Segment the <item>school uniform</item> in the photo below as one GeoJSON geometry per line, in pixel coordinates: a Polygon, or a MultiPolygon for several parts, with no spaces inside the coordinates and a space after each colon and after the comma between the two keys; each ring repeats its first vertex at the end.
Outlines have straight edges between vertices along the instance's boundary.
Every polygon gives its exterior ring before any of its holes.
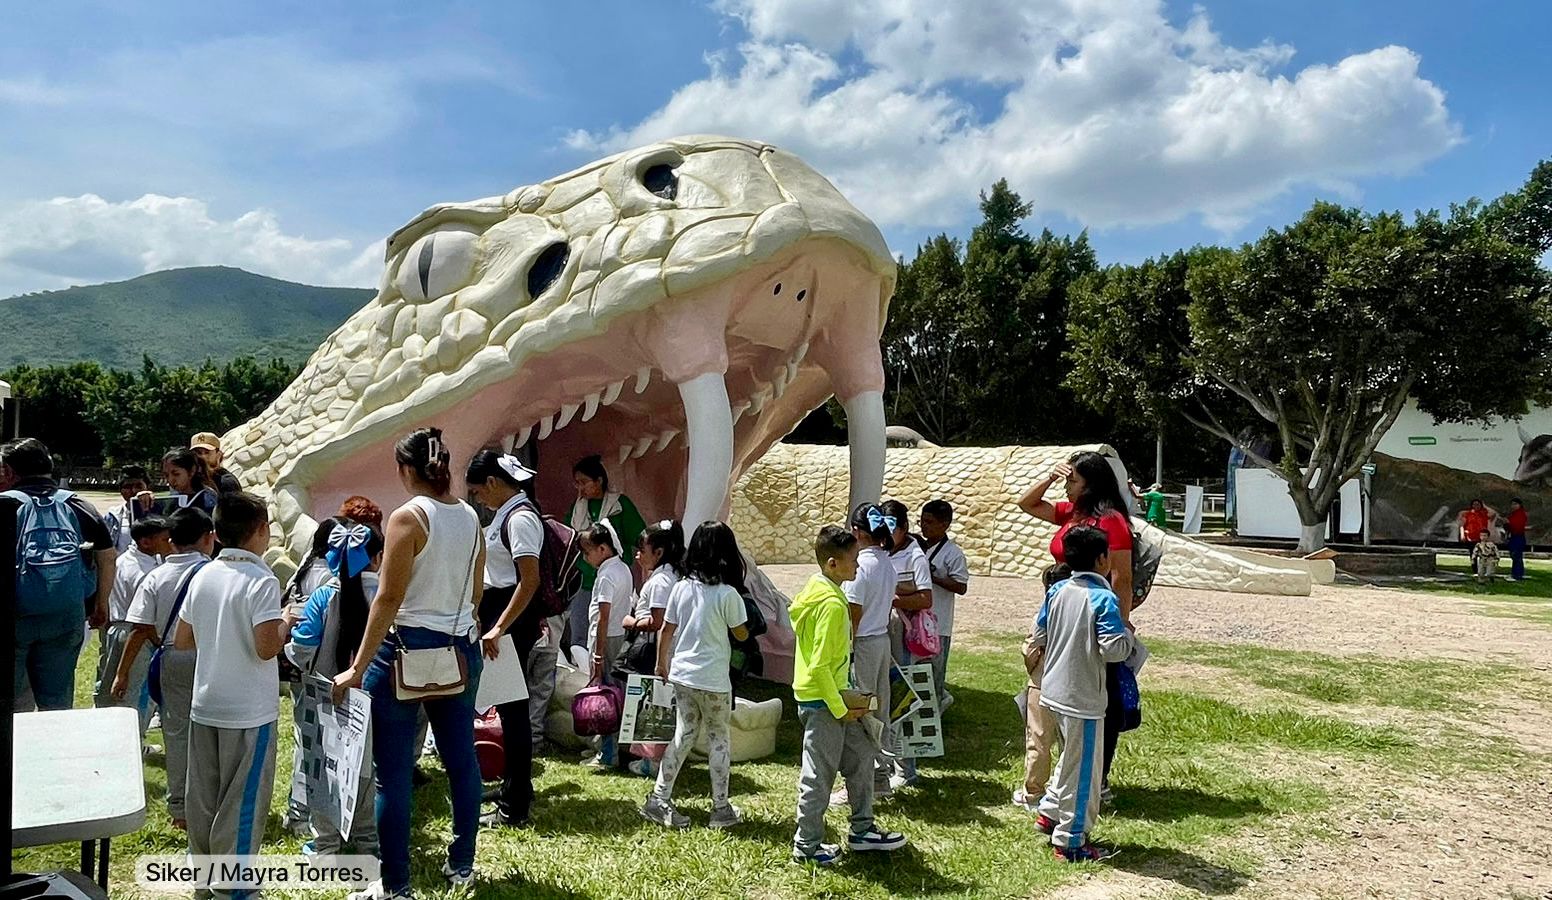
{"type": "MultiPolygon", "coordinates": [[[[842,589],[850,605],[863,608],[856,631],[853,659],[854,679],[858,689],[869,692],[880,698],[880,710],[870,714],[883,721],[882,750],[893,755],[897,748],[897,737],[888,723],[885,709],[890,692],[890,675],[893,658],[889,628],[897,580],[896,573],[885,550],[876,545],[859,550],[856,578],[843,584],[842,589]]],[[[876,761],[875,780],[880,790],[886,790],[892,763],[882,751],[876,761]]]]}
{"type": "MultiPolygon", "coordinates": [[[[913,585],[919,590],[926,590],[932,586],[930,564],[915,540],[908,539],[906,546],[889,552],[889,559],[896,577],[896,585],[906,584],[913,585]]],[[[890,620],[889,630],[892,650],[897,664],[903,666],[910,665],[918,661],[904,646],[904,623],[899,611],[895,611],[890,620]]]]}
{"type": "Polygon", "coordinates": [[[1108,702],[1105,664],[1125,661],[1135,642],[1122,621],[1119,602],[1105,578],[1093,572],[1079,572],[1052,587],[1036,618],[1031,645],[1046,648],[1039,703],[1054,714],[1063,750],[1039,807],[1039,813],[1055,822],[1052,845],[1063,850],[1076,850],[1087,844],[1087,832],[1099,807],[1103,775],[1104,737],[1102,726],[1108,702]]]}
{"type": "MultiPolygon", "coordinates": [[[[522,494],[516,494],[502,505],[484,531],[486,550],[483,594],[479,611],[482,629],[492,628],[514,596],[521,580],[516,561],[525,558],[538,559],[543,545],[544,533],[542,521],[532,503],[522,494]]],[[[528,820],[533,797],[532,772],[532,695],[521,700],[498,705],[497,712],[502,724],[505,766],[497,808],[503,819],[511,823],[528,820]]],[[[523,666],[525,678],[544,624],[543,611],[532,599],[508,629],[523,666]]],[[[553,667],[543,701],[546,705],[553,688],[553,667]]]]}
{"type": "MultiPolygon", "coordinates": [[[[330,582],[334,577],[325,558],[316,555],[296,572],[283,598],[283,603],[300,602],[305,604],[319,588],[330,582]]],[[[303,796],[293,789],[287,797],[287,806],[282,821],[286,830],[297,833],[310,829],[311,816],[303,796]]],[[[293,734],[300,734],[303,725],[302,685],[298,682],[287,684],[293,711],[293,734]]],[[[293,743],[293,754],[291,766],[291,785],[302,783],[304,756],[302,745],[298,741],[293,743]]]]}
{"type": "MultiPolygon", "coordinates": [[[[611,672],[622,650],[625,636],[624,620],[634,607],[635,595],[631,571],[621,558],[614,555],[597,568],[588,611],[588,628],[586,649],[589,656],[595,654],[600,632],[604,635],[603,681],[608,684],[612,679],[611,672]],[[602,605],[605,601],[611,605],[608,620],[601,619],[602,605]]],[[[604,735],[597,740],[600,762],[613,765],[617,762],[617,735],[604,735]]]]}
{"type": "Polygon", "coordinates": [[[151,701],[144,689],[150,653],[138,653],[129,673],[127,688],[123,699],[114,697],[111,689],[124,652],[135,627],[127,618],[130,606],[141,582],[162,563],[158,557],[142,552],[132,544],[116,561],[115,577],[109,600],[109,619],[102,632],[94,703],[98,708],[121,706],[136,709],[139,713],[141,737],[145,734],[150,719],[151,701]]]}
{"type": "Polygon", "coordinates": [[[279,582],[260,557],[242,549],[226,548],[213,563],[195,573],[178,619],[190,625],[199,653],[196,659],[189,740],[189,765],[186,804],[189,852],[193,855],[246,855],[259,853],[273,791],[278,714],[279,677],[277,660],[258,657],[253,631],[256,626],[282,619],[279,582]]]}
{"type": "MultiPolygon", "coordinates": [[[[335,602],[340,588],[338,580],[331,580],[318,588],[309,596],[284,648],[286,656],[305,674],[330,679],[339,674],[338,655],[340,636],[340,609],[335,602]]],[[[366,761],[359,778],[349,843],[356,852],[375,855],[378,843],[375,816],[376,793],[371,758],[371,732],[368,728],[364,753],[366,761]]],[[[312,834],[311,853],[318,855],[337,854],[346,842],[336,823],[313,811],[308,810],[312,834]]],[[[363,593],[369,604],[378,591],[378,575],[373,572],[362,572],[361,579],[363,593]]],[[[305,782],[293,775],[292,797],[300,791],[305,797],[305,782]]],[[[355,648],[345,648],[348,653],[353,653],[355,648]]]]}
{"type": "Polygon", "coordinates": [[[664,615],[665,625],[675,625],[668,679],[675,693],[676,729],[672,743],[666,748],[653,793],[662,802],[670,802],[674,784],[703,727],[708,736],[708,759],[714,807],[721,810],[729,805],[732,690],[730,672],[732,648],[730,629],[746,624],[748,612],[738,591],[729,585],[708,585],[689,577],[672,589],[664,615]]]}
{"type": "MultiPolygon", "coordinates": [[[[941,706],[946,706],[950,699],[946,686],[946,669],[952,641],[955,605],[958,598],[954,593],[934,582],[932,586],[933,603],[932,610],[937,620],[941,646],[940,653],[933,659],[934,677],[941,706]]],[[[945,537],[936,544],[922,547],[933,576],[952,579],[968,586],[970,577],[966,555],[956,542],[945,537]]]]}
{"type": "MultiPolygon", "coordinates": [[[[186,788],[190,707],[192,703],[196,650],[178,650],[172,644],[176,631],[174,608],[178,591],[192,567],[208,561],[202,553],[191,551],[172,554],[141,581],[125,617],[129,623],[153,626],[157,631],[157,643],[163,646],[160,677],[162,700],[159,708],[165,753],[168,816],[175,819],[185,819],[185,792],[186,788]]],[[[148,667],[152,647],[141,647],[148,667]]]]}

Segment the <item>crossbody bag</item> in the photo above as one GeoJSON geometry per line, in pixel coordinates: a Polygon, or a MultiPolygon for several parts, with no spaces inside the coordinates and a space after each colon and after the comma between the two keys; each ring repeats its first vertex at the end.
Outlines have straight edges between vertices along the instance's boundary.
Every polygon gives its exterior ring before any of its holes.
{"type": "MultiPolygon", "coordinates": [[[[460,598],[452,636],[449,646],[410,650],[404,643],[396,628],[391,631],[391,639],[397,644],[393,667],[395,694],[398,700],[411,702],[463,693],[468,681],[467,659],[456,645],[466,597],[472,596],[472,580],[483,535],[477,530],[463,592],[460,598]]],[[[430,529],[428,520],[426,530],[429,539],[430,529]]]]}

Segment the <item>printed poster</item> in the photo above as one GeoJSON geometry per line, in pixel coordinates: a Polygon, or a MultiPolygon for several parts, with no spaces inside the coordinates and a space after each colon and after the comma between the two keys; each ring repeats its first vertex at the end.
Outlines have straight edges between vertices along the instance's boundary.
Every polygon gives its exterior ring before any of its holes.
{"type": "Polygon", "coordinates": [[[619,739],[620,744],[666,744],[672,741],[676,725],[676,713],[672,687],[663,679],[648,675],[632,674],[628,678],[624,699],[619,739]]]}
{"type": "Polygon", "coordinates": [[[363,690],[349,689],[344,704],[336,708],[332,701],[333,681],[315,676],[305,676],[302,686],[302,705],[297,740],[303,752],[302,776],[292,785],[292,797],[306,803],[307,807],[337,825],[342,836],[349,839],[363,769],[369,750],[370,698],[363,690]]]}

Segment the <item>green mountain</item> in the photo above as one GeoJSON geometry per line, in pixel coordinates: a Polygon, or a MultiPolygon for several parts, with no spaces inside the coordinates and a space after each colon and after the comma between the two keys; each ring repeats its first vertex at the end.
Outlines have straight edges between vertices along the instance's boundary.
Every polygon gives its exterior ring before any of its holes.
{"type": "Polygon", "coordinates": [[[284,359],[293,364],[301,364],[336,327],[375,296],[373,290],[308,286],[253,274],[236,268],[215,266],[166,270],[123,281],[29,294],[0,301],[0,319],[7,333],[0,345],[0,370],[21,363],[40,365],[92,360],[111,368],[138,369],[144,354],[165,365],[196,364],[208,358],[223,361],[241,355],[284,359]]]}

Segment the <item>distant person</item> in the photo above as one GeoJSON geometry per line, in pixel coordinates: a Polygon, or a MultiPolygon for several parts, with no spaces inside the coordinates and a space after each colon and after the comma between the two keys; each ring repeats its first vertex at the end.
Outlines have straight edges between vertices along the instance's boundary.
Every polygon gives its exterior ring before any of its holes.
{"type": "MultiPolygon", "coordinates": [[[[892,851],[907,845],[905,835],[878,829],[873,816],[875,766],[878,749],[860,720],[868,713],[865,707],[847,702],[855,616],[842,586],[859,578],[857,530],[825,525],[814,542],[818,571],[794,598],[789,609],[795,642],[792,690],[803,729],[797,798],[797,824],[791,857],[796,862],[828,867],[839,861],[841,846],[824,842],[825,816],[837,774],[844,776],[850,816],[847,845],[853,852],[892,851]]],[[[892,574],[885,558],[874,562],[880,572],[892,574]]],[[[858,510],[878,512],[877,507],[865,504],[858,510]]],[[[865,532],[871,542],[886,537],[865,532]]],[[[880,704],[887,702],[888,692],[875,698],[880,704]]],[[[873,686],[861,686],[864,697],[873,686]]]]}
{"type": "Polygon", "coordinates": [[[269,519],[261,499],[241,492],[221,497],[214,523],[222,548],[215,561],[193,574],[179,615],[174,647],[196,651],[185,802],[190,855],[253,855],[259,853],[273,793],[278,713],[279,673],[276,659],[285,643],[293,621],[282,607],[280,584],[261,557],[269,545],[269,519]]]}
{"type": "Polygon", "coordinates": [[[73,706],[75,673],[87,625],[96,628],[105,624],[116,571],[115,539],[92,505],[74,493],[59,489],[52,475],[52,460],[46,446],[36,439],[25,438],[0,447],[0,483],[11,485],[5,494],[19,504],[16,514],[19,547],[15,588],[15,626],[14,699],[21,700],[29,693],[39,710],[69,709],[73,706]],[[95,574],[85,565],[88,557],[95,563],[95,574]]]}
{"type": "Polygon", "coordinates": [[[222,466],[223,456],[219,436],[208,432],[201,432],[192,437],[189,448],[204,461],[208,469],[217,492],[221,495],[240,492],[242,488],[236,476],[222,466]]]}
{"type": "Polygon", "coordinates": [[[1511,500],[1511,508],[1506,520],[1508,536],[1507,548],[1511,557],[1511,578],[1515,581],[1523,581],[1525,577],[1525,553],[1528,547],[1527,531],[1529,522],[1527,512],[1520,498],[1516,497],[1511,500]]]}
{"type": "Polygon", "coordinates": [[[1500,556],[1499,550],[1489,531],[1484,530],[1479,533],[1479,538],[1473,547],[1471,554],[1472,565],[1478,584],[1486,585],[1493,579],[1500,556]]]}
{"type": "Polygon", "coordinates": [[[200,509],[185,509],[168,516],[172,553],[140,583],[125,619],[137,626],[122,656],[112,691],[120,698],[127,696],[131,670],[145,654],[147,667],[154,652],[160,651],[160,701],[158,705],[165,754],[167,811],[174,829],[186,829],[185,795],[187,776],[189,718],[194,690],[195,651],[175,649],[176,624],[192,573],[214,555],[216,542],[213,520],[200,509]],[[146,651],[146,643],[158,650],[146,651]]]}
{"type": "MultiPolygon", "coordinates": [[[[625,636],[624,620],[634,608],[635,595],[632,572],[622,558],[618,539],[612,527],[605,520],[580,533],[580,545],[583,558],[596,569],[596,576],[589,603],[585,649],[590,655],[590,682],[612,684],[612,673],[623,647],[625,636]]],[[[596,754],[584,764],[598,771],[620,764],[616,734],[598,736],[595,740],[596,754]]]]}
{"type": "Polygon", "coordinates": [[[116,551],[122,554],[132,545],[130,529],[135,521],[156,514],[156,502],[150,491],[149,476],[144,468],[137,466],[128,466],[122,470],[119,481],[119,490],[123,502],[102,517],[114,536],[116,551]]]}
{"type": "MultiPolygon", "coordinates": [[[[1474,498],[1468,507],[1457,515],[1458,540],[1469,556],[1483,532],[1490,531],[1491,524],[1498,516],[1497,512],[1484,504],[1480,498],[1474,498]]],[[[1473,572],[1475,567],[1473,562],[1473,572]]]]}
{"type": "Polygon", "coordinates": [[[164,503],[164,511],[168,513],[176,509],[192,507],[197,508],[213,516],[219,495],[209,468],[203,459],[191,449],[173,449],[164,454],[162,461],[163,475],[174,494],[170,502],[164,503]]]}
{"type": "MultiPolygon", "coordinates": [[[[1023,645],[1022,651],[1027,677],[1024,706],[1025,720],[1025,763],[1023,784],[1013,792],[1012,801],[1014,806],[1031,813],[1038,812],[1038,805],[1050,780],[1052,755],[1058,739],[1058,728],[1053,712],[1040,703],[1040,688],[1046,648],[1044,644],[1035,644],[1033,626],[1023,645]]],[[[1070,578],[1072,574],[1071,567],[1064,563],[1054,563],[1042,572],[1043,592],[1048,596],[1055,585],[1070,578]]]]}
{"type": "Polygon", "coordinates": [[[149,657],[136,660],[129,670],[126,691],[121,694],[114,692],[115,678],[136,627],[128,618],[130,607],[141,583],[172,551],[168,523],[160,517],[148,516],[137,520],[132,527],[133,542],[127,550],[117,558],[114,584],[109,598],[109,619],[101,634],[94,703],[98,707],[124,706],[138,710],[140,725],[140,736],[144,737],[151,716],[151,702],[145,691],[145,680],[149,657]]]}
{"type": "Polygon", "coordinates": [[[1128,485],[1131,489],[1135,498],[1146,505],[1145,520],[1150,524],[1162,529],[1166,527],[1167,517],[1166,503],[1167,498],[1161,489],[1161,484],[1157,482],[1152,483],[1146,491],[1139,490],[1133,482],[1129,481],[1128,485]]]}
{"type": "MultiPolygon", "coordinates": [[[[633,551],[645,524],[640,512],[628,496],[611,489],[609,476],[600,456],[592,455],[578,460],[573,467],[573,479],[576,495],[567,523],[580,534],[606,519],[621,543],[621,548],[633,551]]],[[[570,644],[581,644],[580,637],[586,633],[589,605],[597,568],[584,558],[578,565],[582,573],[581,587],[571,599],[569,615],[570,644]]]]}
{"type": "Polygon", "coordinates": [[[921,535],[920,545],[927,558],[931,572],[933,601],[932,610],[937,619],[941,650],[933,660],[935,682],[940,701],[940,712],[946,711],[954,702],[954,696],[947,690],[946,675],[954,625],[954,610],[957,598],[967,594],[970,577],[966,556],[958,544],[947,535],[955,514],[952,506],[947,500],[937,499],[923,505],[919,519],[921,535]]]}
{"type": "Polygon", "coordinates": [[[1037,615],[1031,644],[1045,648],[1039,703],[1054,714],[1062,746],[1057,768],[1039,805],[1038,829],[1050,834],[1056,858],[1070,862],[1097,861],[1111,855],[1090,843],[1088,831],[1100,807],[1100,782],[1091,776],[1103,763],[1105,734],[1101,723],[1107,715],[1107,664],[1121,664],[1133,650],[1133,639],[1120,614],[1120,604],[1107,579],[1111,571],[1109,537],[1098,528],[1079,525],[1065,535],[1065,555],[1073,576],[1052,587],[1037,615]]]}

